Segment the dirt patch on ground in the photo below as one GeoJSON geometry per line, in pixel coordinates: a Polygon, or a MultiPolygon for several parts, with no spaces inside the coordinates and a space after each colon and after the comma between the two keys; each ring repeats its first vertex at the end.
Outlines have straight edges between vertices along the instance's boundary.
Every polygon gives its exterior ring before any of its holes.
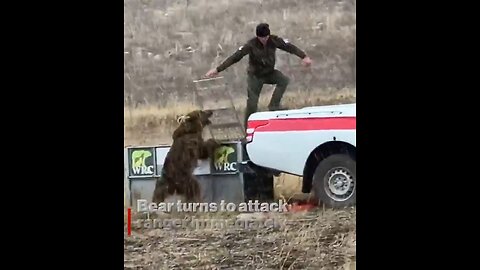
{"type": "MultiPolygon", "coordinates": [[[[270,213],[269,218],[274,219],[279,226],[269,226],[262,228],[219,228],[205,227],[201,229],[185,228],[139,229],[135,226],[130,237],[125,232],[124,241],[124,269],[131,269],[355,269],[355,224],[355,208],[339,211],[318,209],[307,213],[270,213]]],[[[204,214],[203,218],[228,219],[236,219],[239,213],[219,214],[204,214]]],[[[173,218],[174,214],[169,214],[167,218],[173,218]]],[[[203,217],[197,214],[197,218],[203,217]]]]}

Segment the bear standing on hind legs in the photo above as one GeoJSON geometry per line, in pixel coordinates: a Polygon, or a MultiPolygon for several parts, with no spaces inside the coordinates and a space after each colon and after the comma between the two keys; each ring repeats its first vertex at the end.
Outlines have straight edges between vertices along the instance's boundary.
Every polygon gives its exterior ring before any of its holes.
{"type": "Polygon", "coordinates": [[[212,115],[212,111],[206,110],[196,110],[180,117],[177,120],[180,125],[173,133],[173,143],[165,159],[160,179],[157,180],[153,196],[152,202],[157,203],[163,202],[167,197],[175,194],[182,195],[186,197],[187,202],[200,202],[201,198],[200,187],[193,173],[199,159],[213,158],[214,150],[220,145],[215,140],[211,139],[204,141],[202,136],[203,128],[211,123],[209,119],[212,115]]]}

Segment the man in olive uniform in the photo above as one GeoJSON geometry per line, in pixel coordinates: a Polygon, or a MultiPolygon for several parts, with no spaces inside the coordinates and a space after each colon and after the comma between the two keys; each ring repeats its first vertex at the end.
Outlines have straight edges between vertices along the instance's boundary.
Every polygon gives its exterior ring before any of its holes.
{"type": "Polygon", "coordinates": [[[307,56],[305,52],[301,50],[287,40],[275,35],[270,35],[269,24],[262,23],[256,26],[256,37],[252,38],[229,57],[218,67],[207,72],[206,77],[214,77],[227,68],[241,60],[245,55],[249,54],[249,66],[247,71],[248,93],[247,105],[245,115],[245,126],[250,115],[257,111],[258,101],[263,84],[275,84],[276,86],[268,106],[269,110],[281,110],[280,102],[289,82],[289,78],[275,68],[275,53],[277,48],[297,56],[302,59],[302,64],[306,66],[311,65],[311,59],[307,56]]]}

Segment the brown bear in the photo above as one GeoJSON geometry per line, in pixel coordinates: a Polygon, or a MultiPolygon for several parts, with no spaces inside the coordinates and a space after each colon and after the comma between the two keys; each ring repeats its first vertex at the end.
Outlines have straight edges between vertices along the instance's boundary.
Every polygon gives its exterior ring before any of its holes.
{"type": "Polygon", "coordinates": [[[212,115],[212,111],[208,110],[196,110],[178,118],[179,126],[173,133],[173,143],[165,159],[160,178],[156,182],[152,202],[157,203],[163,202],[167,197],[176,194],[185,196],[187,202],[200,202],[201,198],[200,187],[193,173],[198,164],[197,163],[199,159],[204,159],[213,158],[214,150],[220,145],[213,138],[204,142],[202,134],[204,127],[212,123],[208,120],[212,115]]]}

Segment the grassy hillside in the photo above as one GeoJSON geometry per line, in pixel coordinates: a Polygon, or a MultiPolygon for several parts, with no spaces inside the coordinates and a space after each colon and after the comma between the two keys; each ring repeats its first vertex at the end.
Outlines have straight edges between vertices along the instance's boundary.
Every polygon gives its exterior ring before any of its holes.
{"type": "MultiPolygon", "coordinates": [[[[269,22],[273,33],[289,39],[293,43],[307,52],[314,62],[311,68],[301,67],[299,58],[282,51],[277,52],[277,68],[290,77],[291,82],[285,95],[284,104],[291,108],[314,105],[355,102],[355,33],[356,29],[355,0],[235,0],[218,0],[214,1],[200,0],[141,0],[125,0],[125,36],[124,40],[125,54],[124,68],[125,72],[125,144],[168,143],[176,115],[186,112],[197,107],[192,100],[192,80],[202,77],[207,71],[220,63],[247,40],[254,36],[254,27],[260,22],[269,22]]],[[[248,60],[246,56],[243,60],[221,73],[229,83],[228,88],[236,99],[236,104],[242,115],[246,100],[246,80],[245,71],[248,60]]],[[[262,93],[259,110],[264,110],[271,95],[272,86],[265,86],[262,93]]]]}
{"type": "MultiPolygon", "coordinates": [[[[267,21],[271,26],[272,33],[282,36],[306,51],[315,62],[310,69],[301,68],[298,57],[281,51],[277,55],[277,67],[292,78],[291,90],[301,89],[305,91],[312,89],[335,87],[333,88],[355,87],[355,1],[313,0],[237,0],[219,0],[215,1],[199,0],[193,1],[125,0],[125,36],[124,40],[125,54],[125,101],[127,105],[155,104],[166,106],[173,101],[188,101],[191,96],[191,81],[202,76],[211,68],[216,66],[253,35],[256,23],[267,21]]],[[[245,96],[245,71],[247,63],[246,58],[221,74],[227,77],[231,83],[231,87],[239,96],[245,96]]]]}

